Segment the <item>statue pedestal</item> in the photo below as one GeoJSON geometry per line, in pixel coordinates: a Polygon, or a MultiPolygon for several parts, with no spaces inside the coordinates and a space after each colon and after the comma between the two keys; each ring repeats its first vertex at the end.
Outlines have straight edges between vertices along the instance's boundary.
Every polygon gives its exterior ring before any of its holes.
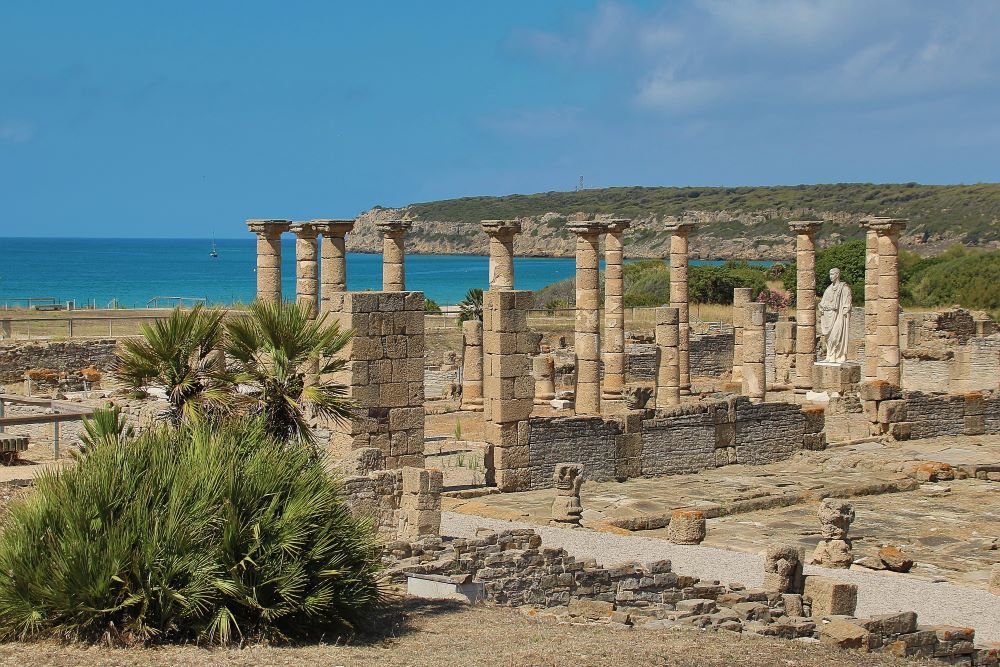
{"type": "Polygon", "coordinates": [[[861,380],[861,363],[851,361],[841,362],[830,362],[822,361],[813,363],[813,392],[825,392],[829,397],[840,396],[856,391],[861,380]]]}

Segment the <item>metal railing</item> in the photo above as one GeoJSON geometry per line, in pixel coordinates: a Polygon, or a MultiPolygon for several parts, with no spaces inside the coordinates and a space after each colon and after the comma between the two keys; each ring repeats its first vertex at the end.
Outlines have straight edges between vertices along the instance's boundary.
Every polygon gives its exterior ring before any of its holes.
{"type": "Polygon", "coordinates": [[[146,302],[146,308],[161,308],[165,307],[170,308],[187,306],[192,307],[200,303],[207,305],[208,301],[208,297],[161,296],[157,296],[150,299],[146,302]],[[163,303],[167,303],[164,307],[163,303]]]}
{"type": "Polygon", "coordinates": [[[19,318],[0,318],[0,340],[44,340],[70,338],[113,338],[123,336],[132,336],[140,334],[142,324],[164,319],[166,316],[146,315],[115,317],[110,316],[102,317],[19,318]]]}
{"type": "Polygon", "coordinates": [[[70,421],[78,421],[92,414],[93,410],[46,399],[36,399],[7,395],[0,395],[0,433],[5,432],[6,427],[40,424],[52,424],[53,430],[53,455],[55,459],[60,459],[60,423],[70,421]],[[9,417],[5,416],[5,404],[28,405],[53,410],[53,414],[34,414],[9,417]]]}

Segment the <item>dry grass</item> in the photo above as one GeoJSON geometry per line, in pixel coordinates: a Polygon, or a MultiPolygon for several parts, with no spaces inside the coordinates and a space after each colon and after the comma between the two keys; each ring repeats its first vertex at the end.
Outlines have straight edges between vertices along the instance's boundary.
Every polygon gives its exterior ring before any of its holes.
{"type": "Polygon", "coordinates": [[[52,642],[0,645],[0,665],[117,666],[158,664],[182,667],[251,665],[268,666],[288,665],[429,666],[438,667],[470,665],[516,667],[535,665],[576,667],[618,665],[724,666],[769,667],[776,665],[802,667],[834,665],[884,667],[913,665],[900,659],[836,650],[825,646],[778,640],[745,639],[735,634],[692,630],[672,631],[624,630],[607,626],[575,626],[536,622],[516,611],[482,606],[470,608],[447,602],[410,601],[379,619],[379,633],[347,640],[330,639],[330,644],[289,647],[255,646],[237,650],[208,650],[195,647],[164,647],[148,649],[113,649],[60,644],[52,642]]]}

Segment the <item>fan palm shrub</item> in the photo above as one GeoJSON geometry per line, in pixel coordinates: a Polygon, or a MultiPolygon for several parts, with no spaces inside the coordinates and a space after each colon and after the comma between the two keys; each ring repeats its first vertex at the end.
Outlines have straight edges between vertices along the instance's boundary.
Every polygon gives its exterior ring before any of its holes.
{"type": "Polygon", "coordinates": [[[383,596],[375,534],[370,522],[350,514],[338,485],[303,443],[284,443],[270,435],[262,418],[211,424],[200,420],[175,428],[164,424],[135,436],[98,437],[76,466],[40,475],[34,492],[13,504],[0,541],[0,638],[11,640],[43,637],[137,643],[156,641],[190,641],[227,644],[243,640],[275,640],[312,637],[362,626],[383,596]]]}
{"type": "Polygon", "coordinates": [[[246,316],[227,320],[225,350],[229,359],[233,382],[246,389],[245,393],[250,402],[250,413],[263,415],[266,428],[275,437],[282,440],[293,439],[309,442],[314,440],[309,423],[310,415],[340,421],[350,416],[351,403],[347,397],[347,387],[324,378],[345,368],[347,361],[337,356],[351,339],[351,331],[341,332],[337,324],[327,324],[325,316],[310,320],[311,311],[307,306],[291,302],[271,302],[255,301],[249,308],[246,316]],[[309,375],[318,376],[319,381],[312,384],[306,383],[309,375]]]}
{"type": "Polygon", "coordinates": [[[113,371],[118,380],[133,389],[142,390],[148,387],[157,387],[164,391],[170,406],[168,413],[169,419],[175,426],[197,415],[220,414],[231,406],[231,385],[227,380],[224,364],[219,362],[219,348],[224,335],[223,320],[225,313],[217,309],[206,309],[200,304],[189,310],[175,308],[166,319],[141,326],[142,336],[124,339],[113,366],[113,371]]]}
{"type": "Polygon", "coordinates": [[[483,321],[483,297],[484,291],[480,288],[471,288],[466,293],[460,304],[460,315],[459,320],[462,322],[473,320],[483,321]]]}

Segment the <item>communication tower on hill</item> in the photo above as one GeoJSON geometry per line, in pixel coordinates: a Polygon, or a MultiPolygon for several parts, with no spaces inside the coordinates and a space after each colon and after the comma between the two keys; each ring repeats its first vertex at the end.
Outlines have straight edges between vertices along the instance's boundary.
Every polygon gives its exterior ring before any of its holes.
{"type": "Polygon", "coordinates": [[[583,191],[584,189],[584,177],[582,174],[579,178],[579,180],[578,184],[576,188],[576,191],[583,191]]]}

